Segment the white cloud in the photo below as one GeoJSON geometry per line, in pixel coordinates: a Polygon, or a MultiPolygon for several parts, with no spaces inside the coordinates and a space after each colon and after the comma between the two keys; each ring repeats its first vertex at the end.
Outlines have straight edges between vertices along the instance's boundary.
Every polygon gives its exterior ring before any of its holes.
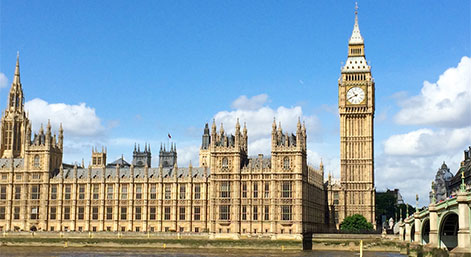
{"type": "MultiPolygon", "coordinates": [[[[308,137],[315,137],[316,132],[318,132],[320,128],[320,122],[316,116],[304,116],[301,106],[287,107],[281,106],[275,109],[267,106],[263,106],[268,100],[268,96],[264,94],[258,96],[264,95],[264,102],[257,100],[257,104],[259,108],[255,109],[251,108],[248,109],[244,107],[240,106],[240,108],[232,111],[221,111],[214,115],[219,130],[220,123],[223,123],[225,131],[231,133],[235,130],[235,124],[238,117],[242,127],[244,122],[246,122],[247,126],[249,141],[249,154],[254,155],[258,154],[258,153],[269,154],[271,149],[271,134],[273,119],[276,118],[278,127],[278,122],[281,122],[281,125],[284,132],[288,132],[295,133],[298,119],[305,120],[308,137]]],[[[244,96],[241,96],[234,101],[232,106],[239,106],[241,99],[248,99],[244,96]]],[[[250,98],[250,101],[257,96],[250,98]]]]}
{"type": "Polygon", "coordinates": [[[8,80],[5,74],[0,72],[0,88],[4,88],[7,87],[8,83],[8,80]]]}
{"type": "Polygon", "coordinates": [[[188,167],[188,166],[191,160],[192,165],[195,167],[199,165],[199,146],[194,144],[177,148],[177,164],[181,167],[188,167]]]}
{"type": "Polygon", "coordinates": [[[402,108],[394,119],[400,124],[431,125],[435,125],[443,127],[456,127],[469,126],[471,122],[471,58],[464,56],[461,60],[457,67],[450,68],[441,75],[436,83],[432,83],[425,81],[420,94],[401,101],[400,105],[402,108]]]}
{"type": "Polygon", "coordinates": [[[101,134],[105,129],[101,122],[101,119],[95,114],[95,109],[88,106],[84,103],[80,103],[79,105],[70,105],[62,103],[53,103],[51,104],[39,98],[36,98],[25,103],[25,109],[29,111],[29,117],[32,122],[35,129],[38,129],[41,123],[46,124],[49,118],[53,127],[54,128],[58,129],[60,123],[62,123],[65,134],[69,136],[84,137],[93,137],[101,134]]]}
{"type": "Polygon", "coordinates": [[[439,154],[444,152],[455,151],[462,149],[469,143],[471,142],[471,127],[466,127],[464,128],[450,129],[446,128],[437,130],[434,130],[427,128],[420,129],[404,134],[393,135],[386,140],[384,144],[384,153],[391,155],[427,156],[439,154]]]}
{"type": "Polygon", "coordinates": [[[266,103],[268,99],[268,95],[266,94],[260,94],[249,98],[245,95],[243,95],[239,97],[233,102],[231,106],[233,109],[250,110],[255,110],[260,108],[266,103]]]}
{"type": "Polygon", "coordinates": [[[384,141],[384,152],[376,158],[376,167],[375,171],[378,191],[388,188],[399,188],[406,201],[411,204],[415,203],[415,193],[419,194],[421,206],[429,203],[428,194],[433,179],[442,162],[446,161],[452,172],[456,173],[462,158],[462,151],[467,148],[471,140],[471,58],[463,57],[457,67],[450,68],[441,75],[436,83],[432,83],[425,81],[420,94],[409,98],[406,92],[399,92],[395,96],[401,108],[395,118],[397,123],[405,125],[427,125],[431,127],[422,127],[406,133],[393,135],[384,141]]]}
{"type": "Polygon", "coordinates": [[[418,156],[414,157],[406,156],[398,156],[383,154],[377,156],[376,161],[377,164],[375,168],[376,185],[377,191],[384,191],[390,189],[398,188],[407,203],[415,205],[415,195],[419,194],[419,205],[422,206],[428,205],[429,201],[428,195],[430,190],[432,180],[434,180],[437,171],[440,167],[443,161],[445,161],[453,174],[456,174],[462,158],[463,149],[459,151],[452,151],[430,156],[418,156]]]}

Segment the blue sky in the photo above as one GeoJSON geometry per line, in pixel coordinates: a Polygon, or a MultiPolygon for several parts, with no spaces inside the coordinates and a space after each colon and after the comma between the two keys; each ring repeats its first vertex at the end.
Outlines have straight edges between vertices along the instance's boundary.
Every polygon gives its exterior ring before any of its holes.
{"type": "MultiPolygon", "coordinates": [[[[246,118],[249,134],[249,154],[270,153],[266,141],[273,115],[282,120],[284,128],[294,128],[293,122],[300,114],[307,121],[311,164],[317,166],[322,156],[328,171],[338,175],[339,129],[337,106],[337,84],[341,62],[346,60],[348,42],[354,23],[354,1],[141,1],[137,4],[130,1],[0,1],[0,109],[5,108],[5,101],[14,71],[16,52],[20,51],[22,83],[35,129],[49,118],[56,125],[62,121],[66,129],[66,147],[64,158],[66,162],[89,160],[91,145],[108,146],[109,162],[123,154],[130,161],[134,142],[152,144],[155,164],[159,142],[167,142],[167,133],[171,134],[179,149],[179,165],[187,165],[190,160],[196,162],[203,125],[215,118],[228,124],[225,128],[231,130],[236,117],[246,118]]],[[[460,69],[471,72],[463,58],[471,56],[471,9],[469,1],[359,1],[359,22],[376,85],[376,113],[375,128],[376,184],[379,190],[398,187],[410,202],[418,192],[425,205],[430,183],[442,161],[447,161],[453,174],[457,170],[464,150],[471,142],[471,121],[459,111],[457,117],[442,114],[441,109],[428,108],[426,102],[449,100],[453,102],[463,92],[450,90],[455,80],[444,79],[442,90],[456,95],[424,94],[424,80],[434,84],[444,72],[463,63],[460,69]],[[445,147],[441,141],[431,143],[424,135],[434,138],[458,138],[445,147]],[[404,113],[418,112],[424,110],[416,116],[405,117],[404,113]],[[416,142],[408,150],[405,142],[416,142]],[[421,149],[438,149],[424,153],[421,149]],[[403,176],[412,176],[408,183],[403,176]]],[[[466,72],[458,72],[456,80],[461,82],[465,91],[471,90],[466,72]]],[[[465,98],[460,105],[449,108],[471,110],[471,103],[465,98]]]]}

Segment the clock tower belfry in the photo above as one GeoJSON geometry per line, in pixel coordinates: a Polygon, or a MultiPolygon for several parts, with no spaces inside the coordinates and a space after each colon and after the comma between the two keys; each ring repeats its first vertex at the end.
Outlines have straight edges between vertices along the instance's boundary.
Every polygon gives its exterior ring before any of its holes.
{"type": "Polygon", "coordinates": [[[339,94],[340,136],[340,186],[338,194],[339,198],[335,207],[337,216],[336,223],[340,224],[345,217],[355,214],[361,214],[375,226],[375,198],[374,175],[374,119],[375,101],[374,96],[375,84],[371,74],[371,68],[365,58],[364,40],[360,33],[358,22],[358,7],[355,6],[355,23],[348,47],[348,59],[341,69],[341,75],[338,82],[339,94]]]}

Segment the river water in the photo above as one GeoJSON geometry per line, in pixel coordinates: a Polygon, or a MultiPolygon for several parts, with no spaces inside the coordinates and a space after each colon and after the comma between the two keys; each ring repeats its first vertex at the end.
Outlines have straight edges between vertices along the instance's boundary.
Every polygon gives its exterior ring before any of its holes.
{"type": "MultiPolygon", "coordinates": [[[[197,257],[204,256],[243,257],[276,257],[280,256],[287,257],[311,257],[315,256],[330,257],[348,257],[359,256],[359,253],[344,251],[308,251],[288,250],[284,251],[278,250],[267,250],[213,249],[167,249],[145,248],[117,248],[95,247],[71,247],[67,248],[61,247],[34,247],[0,246],[0,256],[32,256],[36,257],[47,256],[59,256],[90,257],[127,256],[133,257],[152,256],[175,257],[197,257]]],[[[406,256],[398,253],[378,252],[364,252],[364,257],[371,257],[375,256],[382,257],[398,257],[406,256]]]]}

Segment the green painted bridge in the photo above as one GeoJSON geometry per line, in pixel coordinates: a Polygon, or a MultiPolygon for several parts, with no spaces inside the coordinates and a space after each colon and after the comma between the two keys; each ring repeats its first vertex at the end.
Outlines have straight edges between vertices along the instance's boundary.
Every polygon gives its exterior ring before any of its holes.
{"type": "Polygon", "coordinates": [[[399,237],[402,241],[425,245],[437,248],[445,248],[451,251],[451,253],[471,253],[471,192],[462,190],[454,197],[438,203],[431,203],[426,210],[416,212],[400,223],[399,237]]]}

